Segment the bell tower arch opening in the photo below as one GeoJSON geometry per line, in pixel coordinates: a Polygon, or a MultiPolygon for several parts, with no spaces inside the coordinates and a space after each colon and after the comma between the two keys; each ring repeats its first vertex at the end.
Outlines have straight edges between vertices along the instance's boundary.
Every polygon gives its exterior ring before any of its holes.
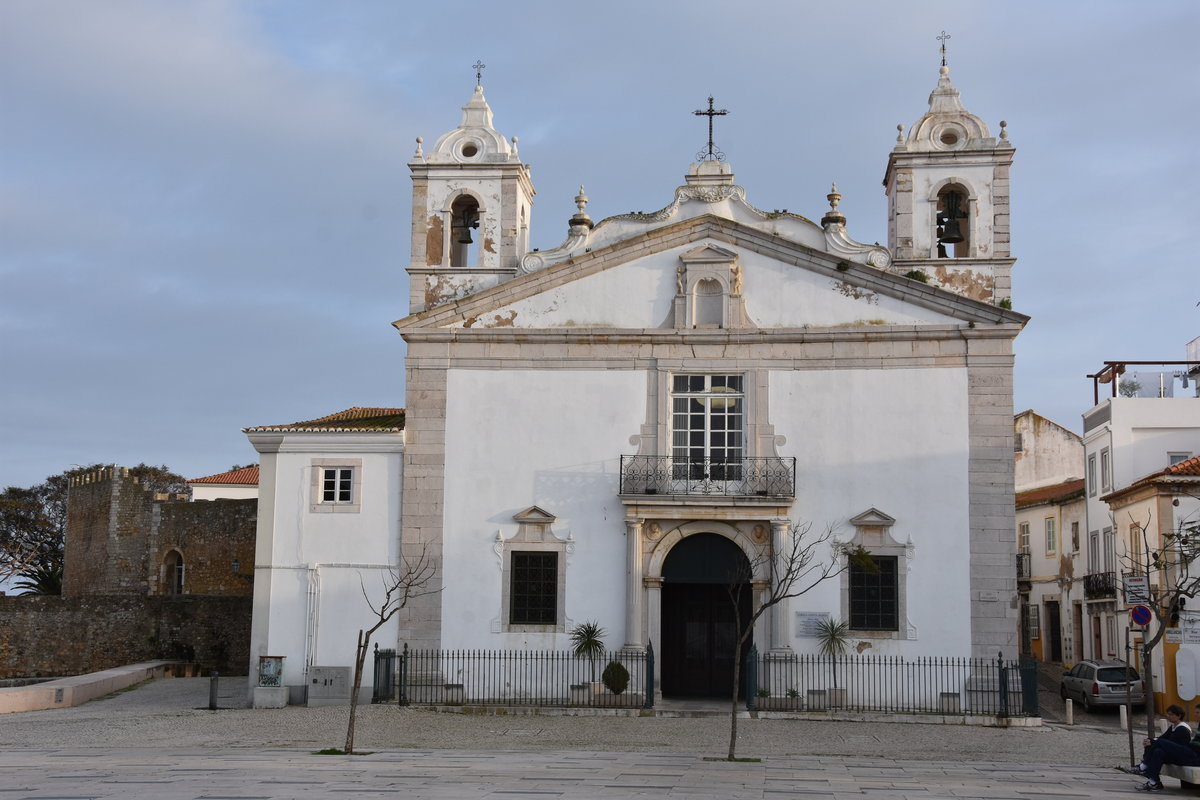
{"type": "Polygon", "coordinates": [[[472,234],[472,229],[478,229],[480,224],[480,208],[477,200],[469,194],[462,194],[455,198],[451,206],[451,216],[450,267],[455,268],[463,268],[477,265],[479,250],[474,241],[472,234]]]}
{"type": "Polygon", "coordinates": [[[734,659],[744,657],[751,643],[749,637],[740,653],[737,649],[738,634],[749,626],[752,611],[751,564],[742,549],[733,541],[716,533],[702,532],[687,536],[674,545],[663,562],[661,621],[662,651],[662,689],[664,696],[695,697],[728,697],[733,679],[734,659]]]}
{"type": "Polygon", "coordinates": [[[965,258],[970,256],[971,249],[969,202],[967,190],[957,183],[951,183],[941,188],[936,198],[935,235],[938,258],[965,258]]]}

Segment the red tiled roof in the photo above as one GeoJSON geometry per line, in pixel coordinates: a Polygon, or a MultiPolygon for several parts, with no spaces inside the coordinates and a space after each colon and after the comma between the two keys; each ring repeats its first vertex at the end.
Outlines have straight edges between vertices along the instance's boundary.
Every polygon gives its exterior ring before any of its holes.
{"type": "Polygon", "coordinates": [[[399,432],[404,430],[405,412],[403,408],[353,407],[346,410],[311,420],[288,424],[261,426],[243,429],[243,432],[281,432],[286,431],[309,432],[349,432],[353,431],[374,432],[399,432]]]}
{"type": "Polygon", "coordinates": [[[252,466],[228,472],[189,480],[189,484],[224,484],[259,485],[259,466],[252,466]]]}
{"type": "Polygon", "coordinates": [[[1164,475],[1200,476],[1200,456],[1196,456],[1166,468],[1163,472],[1164,475]]]}
{"type": "Polygon", "coordinates": [[[1028,490],[1016,494],[1016,508],[1022,508],[1047,503],[1061,503],[1079,496],[1083,496],[1085,483],[1083,479],[1078,479],[1055,485],[1028,490]]]}

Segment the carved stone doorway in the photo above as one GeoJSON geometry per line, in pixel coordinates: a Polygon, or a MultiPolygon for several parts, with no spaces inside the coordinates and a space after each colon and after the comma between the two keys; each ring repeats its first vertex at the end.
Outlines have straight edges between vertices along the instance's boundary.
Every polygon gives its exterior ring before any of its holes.
{"type": "Polygon", "coordinates": [[[748,653],[750,638],[738,657],[736,651],[739,615],[743,631],[750,622],[752,596],[749,581],[749,562],[740,548],[727,538],[713,533],[697,533],[683,539],[672,548],[664,563],[662,594],[662,691],[664,696],[695,697],[728,697],[732,687],[734,659],[748,653]],[[736,614],[732,591],[737,595],[736,614]]]}

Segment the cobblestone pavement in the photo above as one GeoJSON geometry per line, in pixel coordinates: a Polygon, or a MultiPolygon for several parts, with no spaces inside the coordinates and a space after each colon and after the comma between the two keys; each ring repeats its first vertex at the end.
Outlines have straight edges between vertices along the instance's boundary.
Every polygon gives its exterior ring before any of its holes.
{"type": "Polygon", "coordinates": [[[737,764],[707,759],[725,754],[729,729],[728,718],[517,716],[448,714],[380,706],[361,707],[356,744],[369,756],[318,756],[313,751],[343,743],[347,713],[345,708],[242,709],[245,681],[223,681],[219,711],[209,711],[207,679],[166,679],[76,708],[0,716],[0,798],[121,798],[125,800],[191,798],[305,798],[402,792],[404,798],[612,798],[653,796],[735,798],[837,798],[868,795],[892,798],[1106,798],[1131,795],[1137,780],[1112,768],[1128,759],[1125,733],[1088,725],[1013,729],[915,724],[739,719],[739,755],[762,761],[737,764]]]}

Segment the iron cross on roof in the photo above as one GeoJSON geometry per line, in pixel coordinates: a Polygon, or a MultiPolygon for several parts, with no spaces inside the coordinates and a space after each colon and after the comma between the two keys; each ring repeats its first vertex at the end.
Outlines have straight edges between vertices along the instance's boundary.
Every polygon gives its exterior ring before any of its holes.
{"type": "Polygon", "coordinates": [[[482,69],[486,68],[487,65],[483,64],[481,60],[477,60],[471,67],[476,70],[477,86],[481,86],[481,81],[482,69]]]}
{"type": "Polygon", "coordinates": [[[725,154],[715,147],[713,137],[713,117],[725,115],[729,113],[726,109],[714,110],[714,98],[710,95],[708,99],[708,110],[695,110],[693,115],[708,116],[708,140],[706,149],[699,152],[696,157],[701,161],[710,160],[725,161],[725,154]]]}
{"type": "Polygon", "coordinates": [[[945,41],[952,37],[943,30],[942,30],[940,35],[936,37],[941,43],[941,66],[947,66],[946,55],[946,46],[945,41]]]}

